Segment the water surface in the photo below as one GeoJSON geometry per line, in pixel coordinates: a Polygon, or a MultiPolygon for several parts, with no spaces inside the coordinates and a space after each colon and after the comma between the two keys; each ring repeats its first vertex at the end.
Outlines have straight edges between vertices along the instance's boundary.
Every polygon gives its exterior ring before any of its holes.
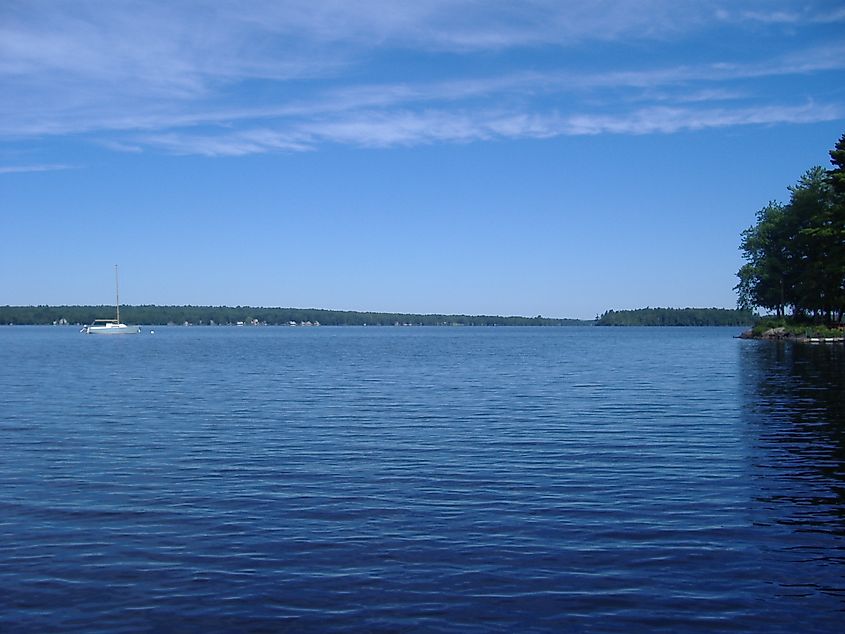
{"type": "Polygon", "coordinates": [[[74,328],[3,327],[0,338],[0,631],[82,631],[609,631],[838,632],[845,606],[845,355],[841,346],[807,346],[736,340],[734,329],[540,328],[157,328],[154,335],[109,338],[80,335],[74,328]]]}

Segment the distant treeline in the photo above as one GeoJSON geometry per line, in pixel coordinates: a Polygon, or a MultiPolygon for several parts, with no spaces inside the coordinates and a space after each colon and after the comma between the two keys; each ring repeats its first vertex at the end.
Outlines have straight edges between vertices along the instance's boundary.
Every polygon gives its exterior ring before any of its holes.
{"type": "MultiPolygon", "coordinates": [[[[574,319],[561,319],[538,317],[518,317],[391,313],[344,311],[316,309],[207,306],[165,306],[144,305],[140,306],[121,306],[121,319],[124,323],[158,325],[189,323],[195,325],[227,325],[242,322],[247,324],[255,322],[270,325],[282,325],[307,323],[333,326],[386,325],[413,325],[510,326],[550,326],[587,325],[594,322],[574,319]]],[[[29,325],[47,325],[56,323],[87,324],[96,319],[114,317],[115,311],[114,306],[0,306],[0,324],[29,325]]]]}
{"type": "Polygon", "coordinates": [[[742,326],[749,325],[755,322],[751,310],[741,310],[717,308],[645,308],[643,309],[614,311],[610,310],[604,313],[595,323],[600,326],[742,326]]]}

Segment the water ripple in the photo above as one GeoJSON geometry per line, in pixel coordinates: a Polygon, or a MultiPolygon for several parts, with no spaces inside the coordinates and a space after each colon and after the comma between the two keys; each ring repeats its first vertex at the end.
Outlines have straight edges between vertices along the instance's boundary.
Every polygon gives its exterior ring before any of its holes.
{"type": "Polygon", "coordinates": [[[837,632],[845,593],[845,360],[840,349],[740,341],[721,329],[396,329],[168,328],[126,341],[102,341],[62,328],[0,328],[1,441],[0,479],[0,630],[13,632],[138,631],[656,631],[837,632]]]}

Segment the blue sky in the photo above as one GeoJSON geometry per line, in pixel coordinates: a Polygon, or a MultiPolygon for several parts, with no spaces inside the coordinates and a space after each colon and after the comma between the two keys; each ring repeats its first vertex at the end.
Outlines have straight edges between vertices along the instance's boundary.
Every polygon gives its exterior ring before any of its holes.
{"type": "Polygon", "coordinates": [[[368,1],[187,1],[161,2],[4,0],[0,10],[0,305],[111,303],[113,264],[121,265],[121,299],[124,303],[259,305],[412,312],[511,314],[590,318],[604,310],[656,306],[734,306],[739,233],[770,199],[785,200],[788,187],[811,165],[828,165],[828,152],[845,130],[845,6],[839,1],[767,1],[599,0],[594,2],[368,1]]]}

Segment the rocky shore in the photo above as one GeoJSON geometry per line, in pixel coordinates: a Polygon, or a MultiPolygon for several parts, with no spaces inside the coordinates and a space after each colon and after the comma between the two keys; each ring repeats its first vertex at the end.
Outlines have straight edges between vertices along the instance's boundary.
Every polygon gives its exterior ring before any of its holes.
{"type": "Polygon", "coordinates": [[[790,341],[804,343],[845,343],[845,336],[817,336],[812,333],[796,333],[784,327],[777,327],[768,329],[760,333],[755,333],[752,329],[742,333],[738,338],[747,339],[753,339],[783,341],[790,341]]]}

